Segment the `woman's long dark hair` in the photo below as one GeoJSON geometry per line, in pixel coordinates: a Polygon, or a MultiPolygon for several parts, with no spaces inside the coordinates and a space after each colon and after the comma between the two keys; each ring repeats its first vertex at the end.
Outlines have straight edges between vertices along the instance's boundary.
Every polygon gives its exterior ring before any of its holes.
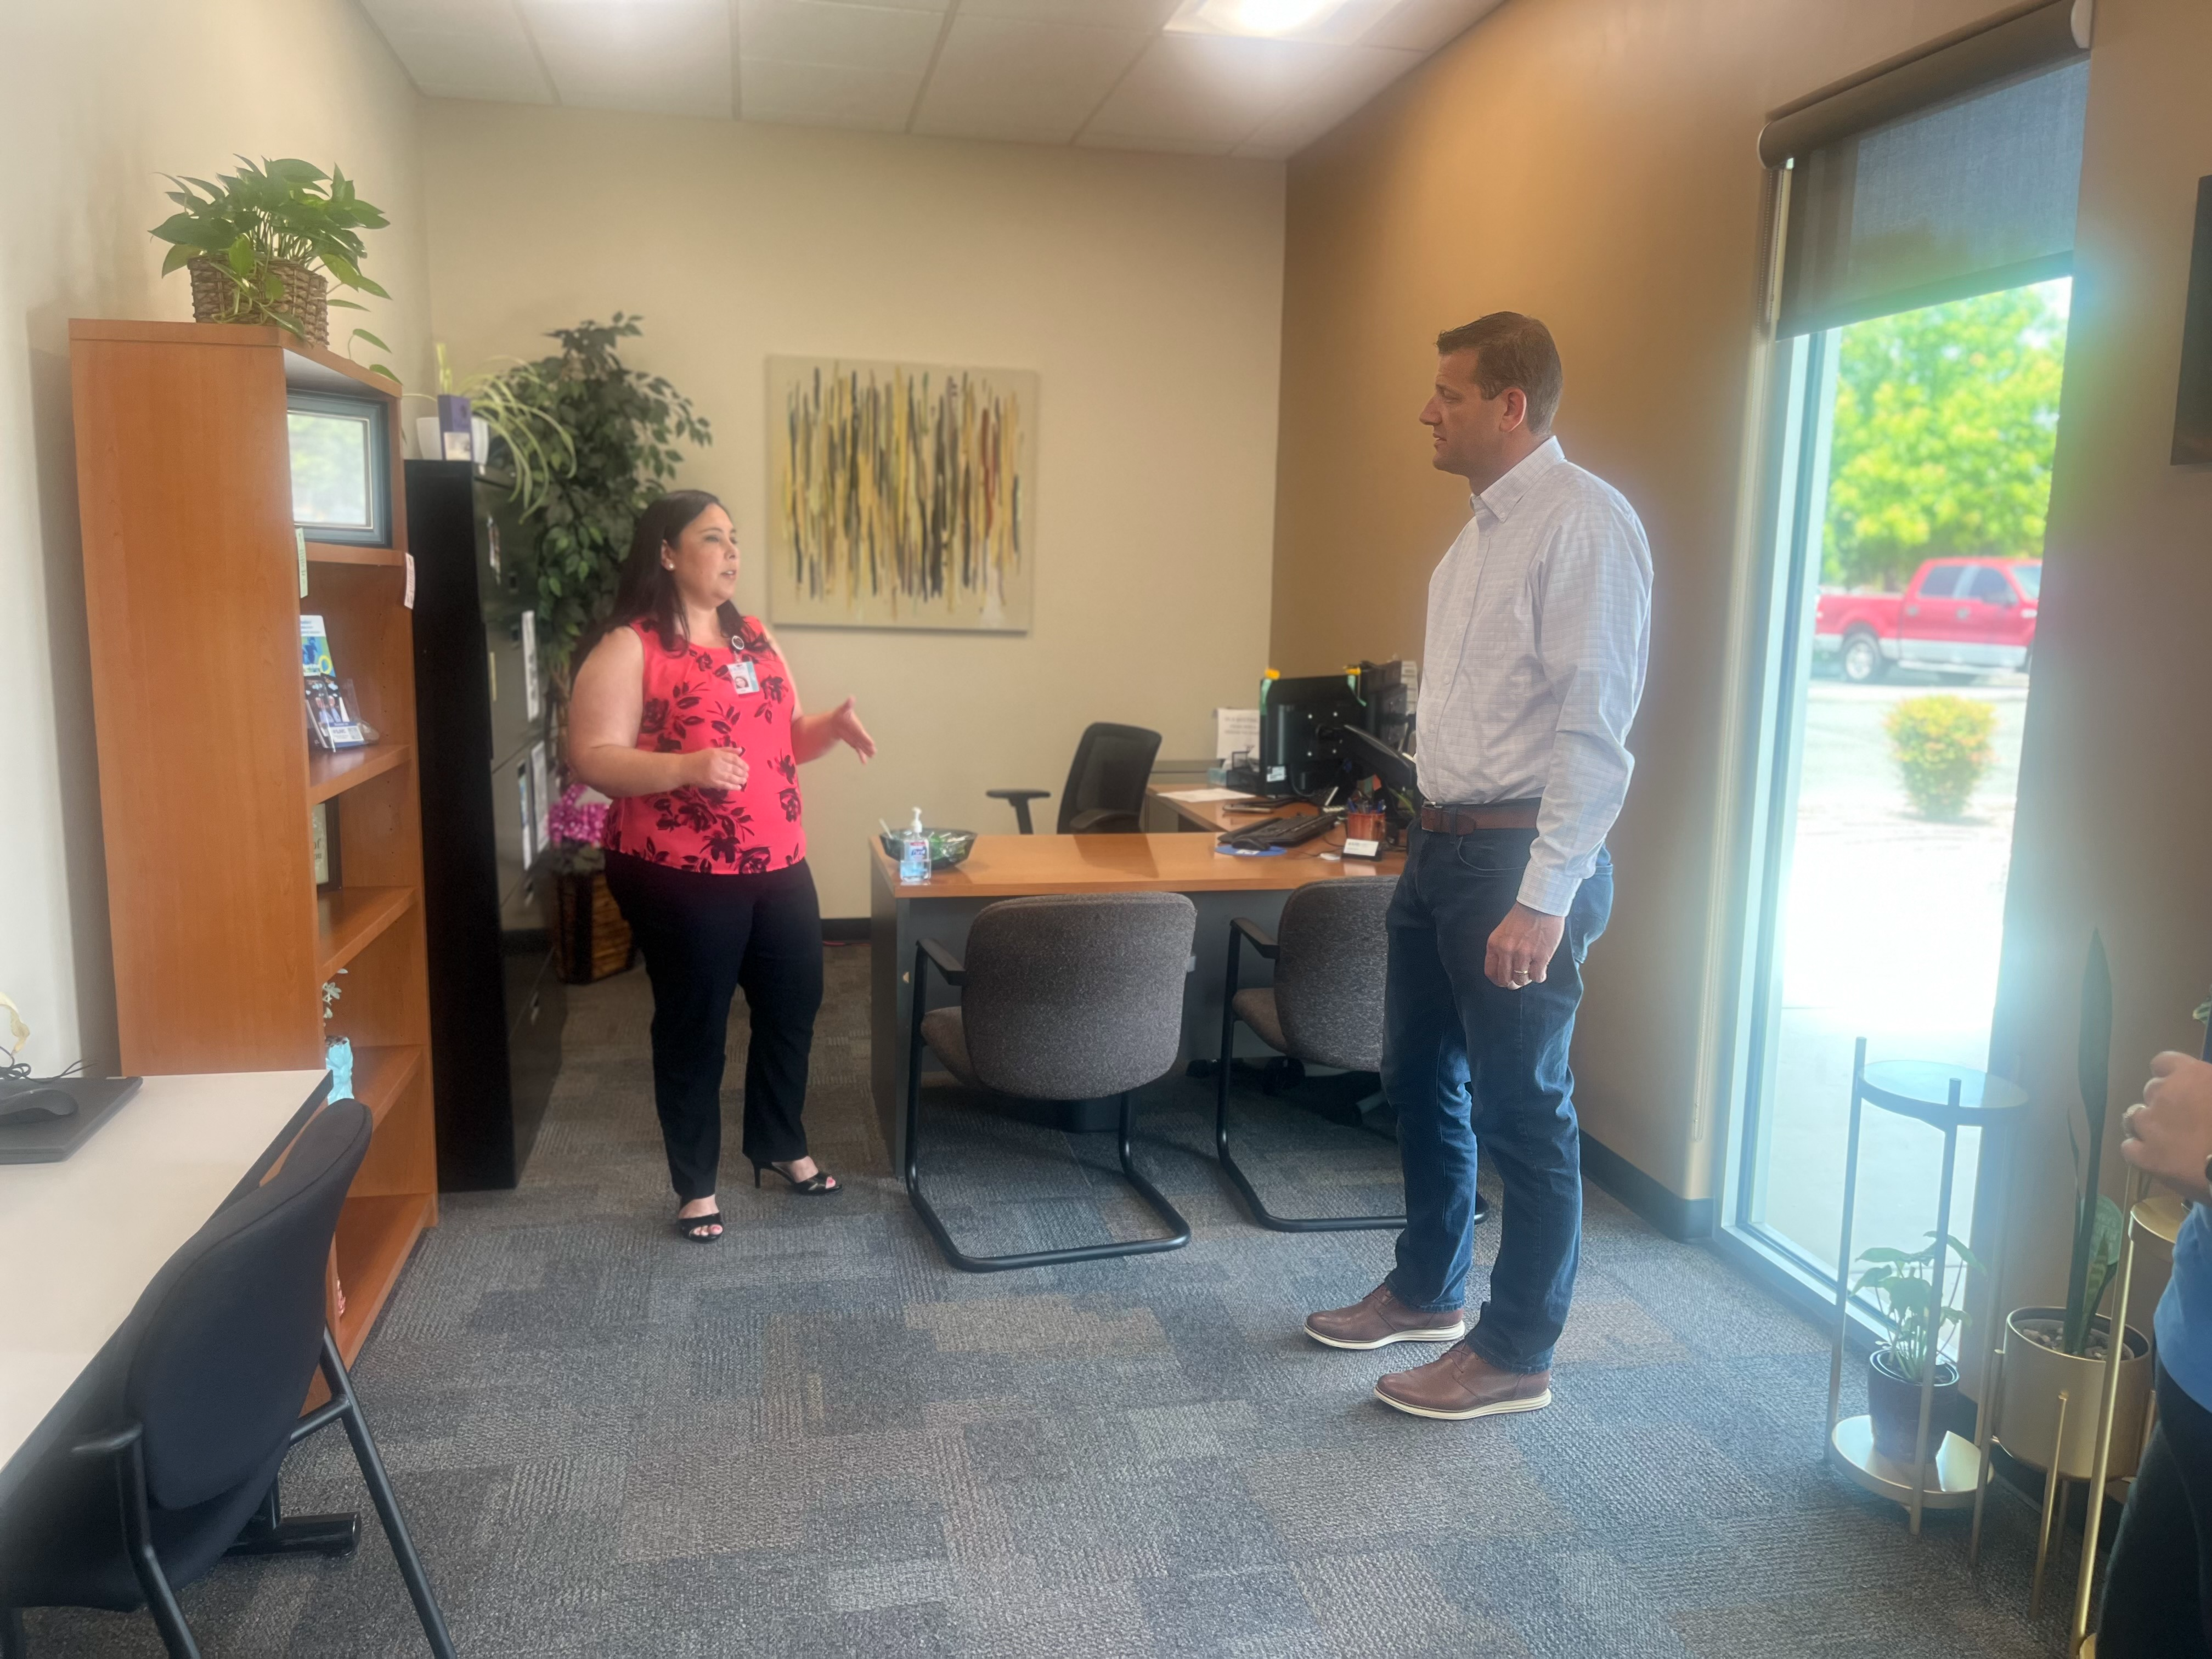
{"type": "MultiPolygon", "coordinates": [[[[684,608],[672,572],[661,563],[662,550],[678,546],[684,531],[709,508],[724,505],[716,495],[703,490],[678,490],[659,498],[638,516],[629,550],[622,567],[611,609],[574,659],[580,664],[605,635],[641,619],[651,618],[662,648],[673,653],[688,641],[684,608]]],[[[717,610],[719,630],[738,648],[755,651],[767,644],[765,632],[726,600],[717,610]]]]}

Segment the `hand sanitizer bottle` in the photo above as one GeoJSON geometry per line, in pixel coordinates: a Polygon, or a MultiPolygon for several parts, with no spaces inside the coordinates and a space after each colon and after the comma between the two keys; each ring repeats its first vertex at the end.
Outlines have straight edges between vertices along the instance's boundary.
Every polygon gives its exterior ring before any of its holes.
{"type": "Polygon", "coordinates": [[[930,879],[931,855],[929,842],[922,821],[921,810],[918,806],[913,810],[911,823],[904,833],[900,865],[900,880],[902,884],[924,884],[930,879]]]}

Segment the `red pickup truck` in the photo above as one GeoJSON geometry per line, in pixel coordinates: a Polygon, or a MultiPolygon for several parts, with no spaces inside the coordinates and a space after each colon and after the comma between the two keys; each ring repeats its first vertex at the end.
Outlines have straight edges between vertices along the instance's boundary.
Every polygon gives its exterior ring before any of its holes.
{"type": "Polygon", "coordinates": [[[1858,684],[1880,679],[1894,665],[1932,671],[1946,680],[1966,681],[1991,672],[2026,669],[2032,649],[2039,607],[2040,562],[1981,557],[1951,557],[1924,562],[1902,594],[1822,590],[1818,599],[1814,631],[1815,654],[1836,657],[1844,679],[1858,684]]]}

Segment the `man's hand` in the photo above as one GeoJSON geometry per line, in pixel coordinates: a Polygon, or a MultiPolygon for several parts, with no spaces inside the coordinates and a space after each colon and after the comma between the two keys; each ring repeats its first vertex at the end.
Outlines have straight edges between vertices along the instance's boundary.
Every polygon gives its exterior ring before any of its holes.
{"type": "Polygon", "coordinates": [[[1501,988],[1516,990],[1546,979],[1548,963],[1558,950],[1563,934],[1565,917],[1543,914],[1517,902],[1488,939],[1485,970],[1487,978],[1501,988]]]}
{"type": "Polygon", "coordinates": [[[2207,1158],[2212,1155],[2212,1065],[2174,1051],[2156,1054],[2152,1063],[2153,1077],[2144,1086],[2142,1103],[2130,1107],[2124,1115],[2121,1154],[2130,1164],[2197,1200],[2207,1199],[2207,1158]]]}
{"type": "Polygon", "coordinates": [[[858,717],[854,698],[848,697],[831,716],[830,730],[834,736],[851,747],[864,763],[876,754],[876,744],[858,717]]]}
{"type": "Polygon", "coordinates": [[[743,789],[749,775],[749,765],[738,750],[718,748],[695,751],[684,757],[686,781],[696,787],[716,789],[743,789]]]}

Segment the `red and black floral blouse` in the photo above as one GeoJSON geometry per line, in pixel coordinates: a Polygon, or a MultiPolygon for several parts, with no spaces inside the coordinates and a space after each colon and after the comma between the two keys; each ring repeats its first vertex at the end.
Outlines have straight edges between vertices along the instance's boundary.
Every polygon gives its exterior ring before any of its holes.
{"type": "MultiPolygon", "coordinates": [[[[668,793],[631,797],[616,801],[605,817],[605,848],[679,869],[712,874],[757,874],[794,865],[805,857],[805,836],[793,736],[793,692],[787,665],[772,646],[744,650],[734,641],[710,647],[686,643],[672,652],[664,648],[650,618],[634,623],[644,648],[644,712],[636,746],[653,753],[684,753],[719,747],[736,750],[750,764],[747,783],[737,791],[685,787],[668,793]]],[[[763,632],[749,618],[748,634],[763,632]]]]}

